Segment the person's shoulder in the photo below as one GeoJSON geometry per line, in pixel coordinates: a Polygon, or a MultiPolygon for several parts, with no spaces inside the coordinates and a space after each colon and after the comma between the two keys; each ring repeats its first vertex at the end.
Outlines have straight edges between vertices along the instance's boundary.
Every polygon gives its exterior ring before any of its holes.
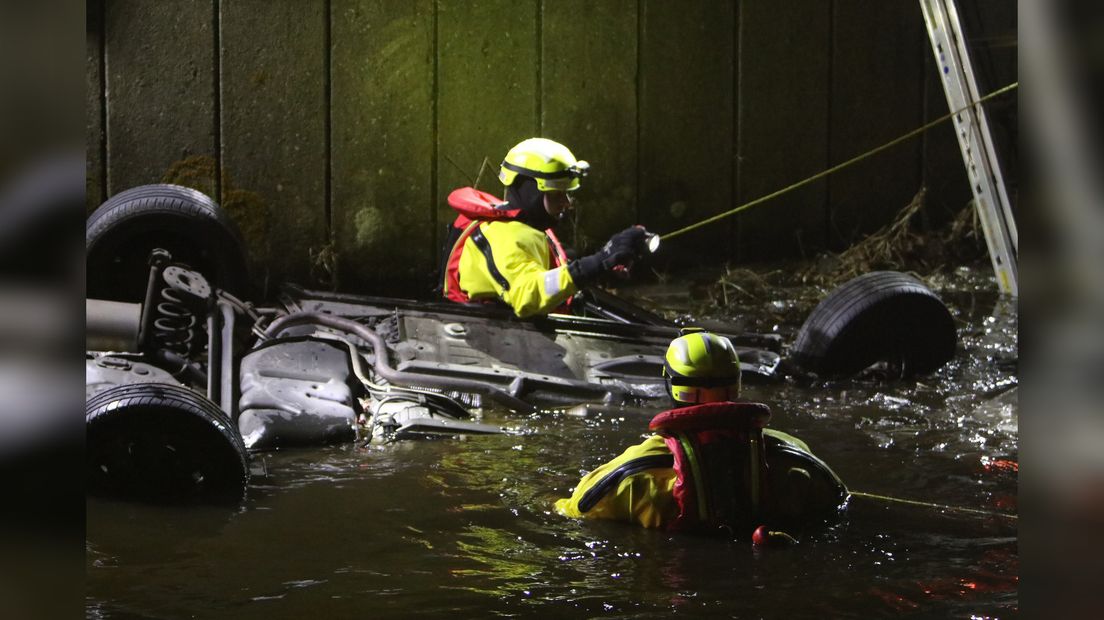
{"type": "Polygon", "coordinates": [[[545,233],[519,221],[513,220],[496,220],[488,223],[485,228],[485,234],[492,244],[508,244],[516,246],[527,254],[532,254],[540,252],[547,242],[545,233]]]}
{"type": "Polygon", "coordinates": [[[666,445],[665,439],[661,435],[653,434],[639,444],[632,446],[624,452],[632,458],[655,455],[668,454],[671,452],[666,445]]]}
{"type": "Polygon", "coordinates": [[[485,226],[493,230],[508,231],[516,235],[523,234],[533,234],[543,236],[544,233],[516,219],[502,219],[500,220],[489,220],[485,226]]]}

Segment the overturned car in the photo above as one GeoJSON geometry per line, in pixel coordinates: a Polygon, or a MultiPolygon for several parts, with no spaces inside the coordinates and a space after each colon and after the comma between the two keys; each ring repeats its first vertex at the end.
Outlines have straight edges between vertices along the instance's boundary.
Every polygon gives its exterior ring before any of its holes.
{"type": "MultiPolygon", "coordinates": [[[[249,475],[249,452],[304,445],[504,431],[479,421],[479,410],[488,405],[523,413],[587,403],[636,404],[666,398],[662,353],[680,326],[598,289],[579,294],[572,312],[520,321],[506,307],[331,293],[285,284],[275,302],[259,305],[247,300],[248,278],[243,246],[233,224],[210,197],[188,188],[161,184],[134,188],[112,197],[89,217],[86,232],[88,276],[86,382],[87,474],[90,492],[151,499],[240,499],[249,475]]],[[[954,323],[940,300],[916,278],[892,271],[862,275],[834,291],[812,312],[784,361],[780,336],[726,333],[737,348],[745,381],[771,381],[791,372],[846,376],[876,363],[889,363],[901,373],[926,373],[942,366],[956,347],[954,323]]]]}

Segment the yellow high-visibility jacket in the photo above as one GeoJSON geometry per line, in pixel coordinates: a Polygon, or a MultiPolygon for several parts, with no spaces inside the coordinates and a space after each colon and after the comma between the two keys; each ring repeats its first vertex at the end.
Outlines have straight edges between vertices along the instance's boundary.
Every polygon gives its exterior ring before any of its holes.
{"type": "Polygon", "coordinates": [[[671,462],[620,478],[615,488],[609,488],[589,510],[581,511],[580,504],[591,490],[603,491],[596,486],[608,477],[613,481],[619,469],[636,460],[649,457],[671,457],[671,452],[667,447],[662,436],[652,435],[641,444],[629,447],[620,455],[590,472],[579,482],[570,498],[559,499],[555,503],[555,509],[559,514],[574,518],[582,517],[618,520],[634,523],[650,528],[660,528],[674,519],[679,514],[679,507],[671,494],[677,476],[671,462]]]}
{"type": "Polygon", "coordinates": [[[524,317],[551,312],[578,291],[565,265],[554,266],[548,235],[517,220],[495,220],[476,223],[485,243],[486,254],[478,242],[480,236],[473,234],[465,239],[458,266],[460,288],[473,300],[500,298],[511,307],[517,316],[524,317]]]}
{"type": "MultiPolygon", "coordinates": [[[[619,520],[653,528],[664,528],[679,515],[679,507],[672,493],[677,477],[672,460],[664,462],[664,457],[673,457],[662,436],[653,434],[640,444],[630,447],[620,455],[584,476],[574,490],[571,497],[557,500],[554,509],[561,515],[574,518],[593,518],[619,520]]],[[[811,454],[807,445],[796,437],[771,429],[764,429],[763,434],[769,444],[785,444],[811,454]]]]}

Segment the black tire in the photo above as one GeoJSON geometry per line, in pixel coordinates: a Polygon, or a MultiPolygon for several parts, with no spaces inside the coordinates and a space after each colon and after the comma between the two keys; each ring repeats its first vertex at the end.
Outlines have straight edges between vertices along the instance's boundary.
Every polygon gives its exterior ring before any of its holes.
{"type": "Polygon", "coordinates": [[[806,370],[825,376],[852,375],[879,361],[899,364],[904,375],[926,374],[936,370],[952,358],[956,349],[957,335],[953,319],[943,302],[917,278],[900,272],[880,271],[862,275],[838,287],[819,303],[806,320],[798,335],[792,350],[792,360],[806,370]]]}
{"type": "Polygon", "coordinates": [[[95,396],[86,403],[86,446],[87,490],[92,494],[160,502],[212,502],[237,501],[243,496],[249,476],[248,454],[235,424],[213,402],[189,389],[171,384],[146,383],[114,387],[95,396]]]}
{"type": "Polygon", "coordinates": [[[210,197],[193,189],[169,184],[157,184],[135,187],[113,196],[91,214],[86,224],[87,297],[140,303],[144,298],[148,279],[150,250],[159,247],[169,251],[175,262],[182,262],[204,275],[212,285],[240,296],[245,295],[249,280],[246,255],[240,233],[234,224],[210,197]]]}

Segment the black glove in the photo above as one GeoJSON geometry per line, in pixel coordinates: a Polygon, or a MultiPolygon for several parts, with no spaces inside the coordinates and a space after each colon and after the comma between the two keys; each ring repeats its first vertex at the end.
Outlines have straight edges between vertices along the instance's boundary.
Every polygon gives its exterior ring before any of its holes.
{"type": "Polygon", "coordinates": [[[571,262],[568,266],[569,272],[577,286],[581,288],[593,283],[600,275],[613,271],[618,266],[628,269],[634,261],[638,259],[646,253],[646,230],[641,226],[633,226],[613,235],[610,239],[598,252],[571,262]]]}
{"type": "Polygon", "coordinates": [[[646,231],[644,227],[637,225],[628,228],[612,236],[602,249],[608,256],[604,263],[608,265],[607,270],[619,265],[629,267],[635,261],[644,256],[647,250],[646,245],[646,231]]]}

